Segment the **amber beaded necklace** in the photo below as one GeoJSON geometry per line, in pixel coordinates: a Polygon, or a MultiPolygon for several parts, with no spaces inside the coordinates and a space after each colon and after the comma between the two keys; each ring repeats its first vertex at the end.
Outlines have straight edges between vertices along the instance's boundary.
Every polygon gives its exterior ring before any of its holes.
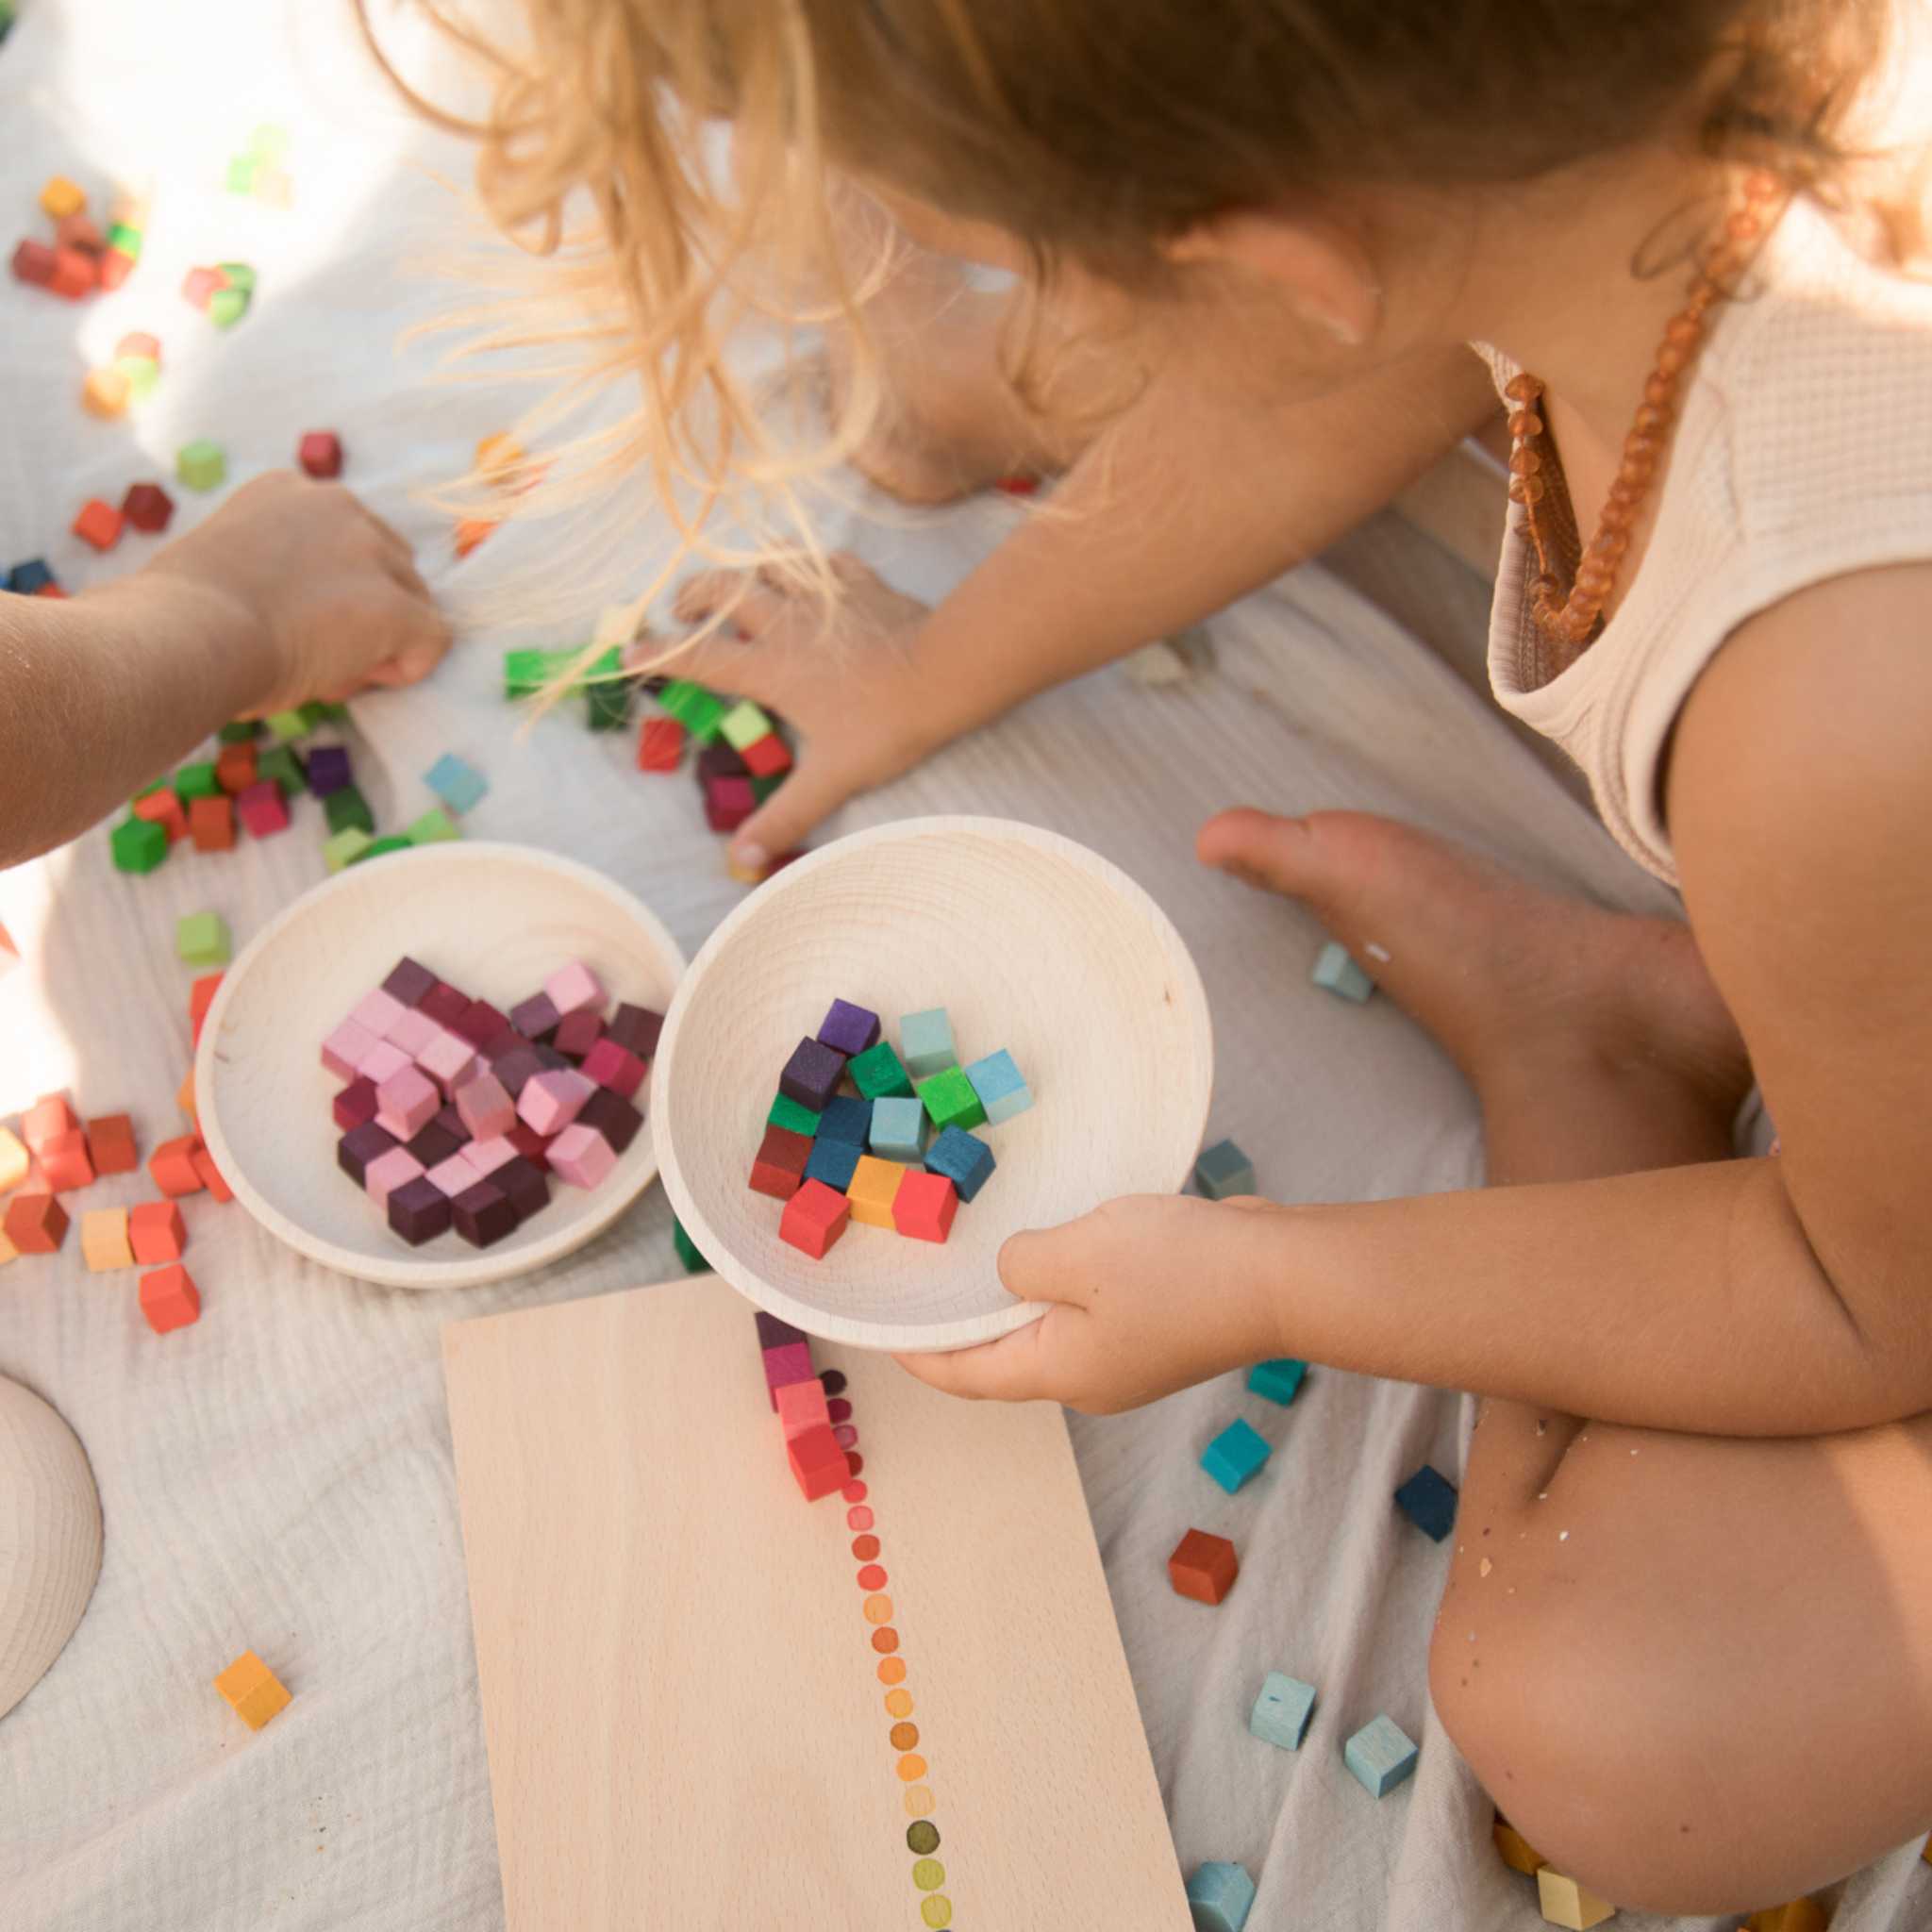
{"type": "Polygon", "coordinates": [[[1728,216],[1719,238],[1699,251],[1690,302],[1667,325],[1594,536],[1583,546],[1567,504],[1553,497],[1549,485],[1561,481],[1538,408],[1545,384],[1527,373],[1516,376],[1504,391],[1512,407],[1509,497],[1523,507],[1528,538],[1537,553],[1538,574],[1530,588],[1531,609],[1538,627],[1571,657],[1592,640],[1665,448],[1676,412],[1677,388],[1707,337],[1711,310],[1733,293],[1774,222],[1774,208],[1790,192],[1786,184],[1770,172],[1754,171],[1740,183],[1740,203],[1728,216]],[[1567,564],[1573,575],[1567,597],[1559,594],[1558,570],[1567,564]]]}

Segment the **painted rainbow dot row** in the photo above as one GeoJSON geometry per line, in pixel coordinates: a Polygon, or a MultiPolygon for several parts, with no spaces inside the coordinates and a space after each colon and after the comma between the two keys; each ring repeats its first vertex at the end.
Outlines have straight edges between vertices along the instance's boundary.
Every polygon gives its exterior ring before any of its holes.
{"type": "Polygon", "coordinates": [[[861,1612],[871,1629],[871,1647],[877,1655],[876,1675],[884,1690],[884,1707],[891,1723],[888,1735],[908,1820],[905,1841],[914,1857],[911,1878],[919,1893],[922,1924],[937,1932],[953,1925],[951,1902],[940,1889],[946,1879],[944,1866],[936,1856],[941,1836],[931,1816],[937,1803],[926,1778],[929,1765],[918,1750],[920,1731],[912,1720],[915,1700],[907,1686],[908,1666],[900,1652],[900,1636],[891,1622],[894,1606],[886,1591],[890,1578],[880,1560],[882,1551],[867,1485],[859,1478],[862,1465],[843,1374],[834,1368],[822,1374],[835,1437],[848,1454],[851,1478],[840,1491],[847,1507],[846,1527],[854,1533],[850,1553],[858,1565],[856,1580],[862,1593],[861,1612]]]}

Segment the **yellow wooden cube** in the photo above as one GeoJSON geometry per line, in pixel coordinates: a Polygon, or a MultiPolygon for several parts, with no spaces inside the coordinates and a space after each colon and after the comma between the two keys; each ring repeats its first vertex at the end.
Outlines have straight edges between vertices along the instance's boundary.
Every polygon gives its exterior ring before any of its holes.
{"type": "Polygon", "coordinates": [[[1499,1815],[1494,1822],[1492,1835],[1496,1848],[1505,1864],[1521,1874],[1534,1877],[1546,1861],[1499,1815]]]}
{"type": "Polygon", "coordinates": [[[1574,1880],[1544,1865],[1537,1873],[1541,1914],[1546,1922],[1566,1928],[1568,1932],[1585,1932],[1615,1916],[1616,1908],[1574,1880]]]}
{"type": "Polygon", "coordinates": [[[18,1187],[26,1177],[30,1167],[29,1154],[21,1140],[6,1125],[0,1124],[0,1194],[18,1187]]]}
{"type": "Polygon", "coordinates": [[[49,178],[42,190],[40,203],[45,212],[56,221],[85,209],[88,196],[78,185],[67,177],[58,175],[49,178]]]}
{"type": "Polygon", "coordinates": [[[91,371],[83,383],[82,399],[84,408],[92,414],[107,420],[125,414],[130,398],[131,385],[128,376],[116,368],[103,368],[91,371]]]}
{"type": "Polygon", "coordinates": [[[1765,1909],[1753,1914],[1746,1922],[1746,1932],[1824,1932],[1828,1922],[1824,1908],[1812,1898],[1806,1896],[1778,1907],[1765,1909]]]}
{"type": "Polygon", "coordinates": [[[869,1156],[861,1156],[846,1191],[853,1221],[867,1225],[892,1230],[895,1225],[891,1208],[907,1170],[904,1165],[869,1156]]]}
{"type": "Polygon", "coordinates": [[[176,1100],[178,1108],[192,1120],[198,1129],[198,1116],[193,1068],[192,1064],[177,1091],[176,1100]]]}
{"type": "Polygon", "coordinates": [[[87,1211],[82,1217],[80,1233],[83,1256],[90,1272],[105,1272],[134,1267],[135,1259],[131,1247],[127,1211],[124,1208],[105,1208],[87,1211]]]}
{"type": "Polygon", "coordinates": [[[251,1729],[259,1729],[291,1701],[289,1691],[253,1651],[246,1651],[213,1680],[215,1687],[251,1729]]]}

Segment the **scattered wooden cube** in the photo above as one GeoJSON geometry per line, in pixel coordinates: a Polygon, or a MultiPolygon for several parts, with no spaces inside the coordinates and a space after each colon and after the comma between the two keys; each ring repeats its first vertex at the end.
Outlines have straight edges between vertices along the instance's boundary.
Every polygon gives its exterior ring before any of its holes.
{"type": "Polygon", "coordinates": [[[770,717],[752,700],[742,700],[726,711],[718,722],[719,736],[741,756],[746,746],[771,734],[774,728],[770,717]]]}
{"type": "Polygon", "coordinates": [[[1394,1491],[1395,1503],[1415,1525],[1439,1543],[1447,1538],[1454,1524],[1457,1500],[1457,1488],[1426,1463],[1394,1491]]]}
{"type": "Polygon", "coordinates": [[[846,1056],[812,1039],[802,1040],[783,1070],[779,1085],[779,1092],[821,1115],[835,1093],[846,1065],[846,1056]]]}
{"type": "Polygon", "coordinates": [[[854,1056],[849,1062],[847,1072],[861,1094],[869,1101],[893,1097],[911,1098],[914,1094],[912,1081],[899,1056],[889,1041],[880,1039],[868,1048],[854,1056]]]}
{"type": "Polygon", "coordinates": [[[50,246],[30,239],[24,239],[18,244],[11,258],[11,272],[18,280],[33,285],[51,288],[55,275],[57,263],[56,251],[50,246]]]}
{"type": "Polygon", "coordinates": [[[627,1150],[642,1124],[642,1115],[633,1104],[612,1090],[597,1087],[586,1100],[579,1111],[576,1124],[595,1128],[620,1156],[627,1150]]]}
{"type": "Polygon", "coordinates": [[[206,1145],[196,1144],[191,1157],[195,1171],[211,1198],[218,1204],[227,1204],[234,1199],[233,1192],[206,1145]]]}
{"type": "Polygon", "coordinates": [[[176,956],[185,963],[199,966],[225,966],[232,958],[232,939],[225,922],[216,913],[205,911],[184,915],[176,924],[176,956]]]}
{"type": "Polygon", "coordinates": [[[174,512],[174,502],[158,485],[151,483],[135,483],[126,491],[122,507],[122,513],[127,525],[146,534],[159,534],[167,529],[174,512]]]}
{"type": "Polygon", "coordinates": [[[337,1127],[344,1134],[374,1120],[378,1104],[374,1083],[359,1074],[337,1094],[332,1103],[332,1117],[337,1127]]]}
{"type": "Polygon", "coordinates": [[[56,1191],[69,1191],[90,1186],[96,1176],[89,1155],[85,1133],[77,1126],[48,1141],[39,1151],[41,1174],[45,1186],[56,1191]]]}
{"type": "Polygon", "coordinates": [[[37,1189],[24,1189],[10,1195],[1,1226],[12,1246],[21,1254],[53,1254],[61,1247],[70,1219],[53,1192],[37,1189]]]}
{"type": "Polygon", "coordinates": [[[1245,1421],[1238,1418],[1208,1443],[1200,1457],[1202,1467],[1228,1494],[1234,1494],[1265,1466],[1271,1453],[1269,1443],[1245,1421]]]}
{"type": "Polygon", "coordinates": [[[246,1651],[214,1679],[214,1686],[252,1730],[258,1730],[291,1702],[291,1695],[266,1665],[251,1651],[246,1651]]]}
{"type": "Polygon", "coordinates": [[[863,1150],[868,1145],[874,1104],[870,1100],[834,1094],[820,1113],[816,1138],[822,1141],[839,1141],[863,1150]]]}
{"type": "MultiPolygon", "coordinates": [[[[771,1407],[776,1413],[778,1391],[791,1383],[816,1378],[809,1345],[802,1332],[781,1323],[778,1326],[792,1339],[765,1342],[760,1351],[771,1407]]],[[[765,1317],[765,1323],[774,1322],[775,1318],[765,1317]]],[[[766,1331],[761,1323],[761,1335],[766,1331]]]]}
{"type": "Polygon", "coordinates": [[[485,775],[455,754],[445,753],[439,758],[425,775],[425,781],[451,812],[460,815],[472,809],[487,793],[489,787],[485,775]]]}
{"type": "Polygon", "coordinates": [[[892,1224],[900,1235],[941,1244],[947,1241],[959,1201],[954,1183],[947,1175],[912,1169],[906,1169],[892,1203],[892,1224]]]}
{"type": "Polygon", "coordinates": [[[600,1186],[616,1166],[616,1155],[602,1134],[579,1119],[571,1123],[556,1135],[547,1150],[551,1170],[565,1183],[588,1191],[600,1186]]]}
{"type": "Polygon", "coordinates": [[[816,1259],[822,1259],[843,1233],[850,1218],[850,1207],[844,1195],[817,1178],[808,1178],[786,1204],[779,1229],[780,1239],[816,1259]]]}
{"type": "Polygon", "coordinates": [[[196,849],[205,852],[231,850],[236,842],[234,804],[226,795],[218,794],[213,796],[196,797],[188,804],[188,821],[191,839],[196,849]]]}
{"type": "Polygon", "coordinates": [[[456,1091],[455,1103],[465,1125],[473,1137],[482,1139],[507,1135],[517,1118],[515,1105],[507,1091],[492,1073],[479,1073],[456,1091]]]}
{"type": "Polygon", "coordinates": [[[1204,1150],[1197,1159],[1194,1170],[1195,1183],[1204,1196],[1216,1201],[1256,1192],[1256,1177],[1252,1163],[1233,1141],[1224,1140],[1204,1150]]]}
{"type": "Polygon", "coordinates": [[[1242,1932],[1255,1900],[1257,1888],[1242,1865],[1223,1861],[1209,1861],[1198,1866],[1187,1882],[1186,1894],[1195,1932],[1242,1932]]]}
{"type": "Polygon", "coordinates": [[[870,1049],[880,1039],[881,1025],[878,1013],[841,999],[834,999],[816,1035],[819,1042],[849,1059],[870,1049]]]}
{"type": "Polygon", "coordinates": [[[1568,1932],[1585,1932],[1615,1916],[1615,1907],[1578,1883],[1544,1865],[1537,1873],[1540,1908],[1546,1923],[1568,1928],[1568,1932]]]}
{"type": "Polygon", "coordinates": [[[1492,1827],[1492,1839],[1499,1856],[1509,1868],[1532,1878],[1547,1861],[1498,1813],[1492,1827]]]}
{"type": "Polygon", "coordinates": [[[749,777],[721,777],[704,780],[705,812],[708,825],[714,833],[728,834],[735,831],[756,811],[758,801],[749,777]]]}
{"type": "Polygon", "coordinates": [[[21,1138],[31,1154],[41,1156],[53,1141],[75,1129],[80,1124],[64,1093],[42,1094],[22,1117],[21,1138]]]}
{"type": "Polygon", "coordinates": [[[1248,1726],[1251,1734],[1283,1750],[1298,1750],[1307,1733],[1317,1695],[1314,1686],[1277,1671],[1270,1671],[1252,1708],[1248,1726]]]}
{"type": "Polygon", "coordinates": [[[845,1190],[853,1221],[861,1224],[889,1229],[895,1227],[894,1204],[903,1181],[910,1177],[908,1169],[900,1164],[861,1153],[845,1190]]]}
{"type": "Polygon", "coordinates": [[[640,770],[654,773],[675,772],[681,762],[687,734],[684,725],[675,718],[653,716],[644,719],[640,729],[637,762],[640,770]]]}
{"type": "Polygon", "coordinates": [[[52,277],[47,285],[52,292],[71,301],[78,301],[92,293],[99,287],[99,263],[95,258],[78,250],[56,247],[52,277]]]}
{"type": "Polygon", "coordinates": [[[329,480],[340,476],[343,464],[343,453],[340,438],[335,432],[324,430],[305,433],[298,441],[297,459],[300,468],[310,477],[320,480],[329,480]]]}
{"type": "Polygon", "coordinates": [[[99,552],[108,551],[119,541],[125,526],[122,512],[99,499],[91,499],[82,507],[72,526],[72,532],[99,552]]]}
{"type": "Polygon", "coordinates": [[[91,1272],[104,1272],[135,1266],[135,1257],[130,1244],[127,1210],[121,1208],[92,1209],[83,1215],[81,1223],[81,1245],[86,1265],[91,1272]]]}
{"type": "Polygon", "coordinates": [[[183,1265],[176,1261],[142,1276],[139,1288],[139,1300],[142,1314],[155,1333],[164,1333],[196,1323],[202,1307],[198,1288],[183,1265]]]}
{"type": "Polygon", "coordinates": [[[973,1134],[958,1126],[945,1126],[925,1150],[923,1162],[929,1173],[942,1174],[952,1180],[961,1203],[971,1203],[995,1170],[996,1162],[991,1148],[973,1134]]]}
{"type": "Polygon", "coordinates": [[[289,829],[291,817],[283,790],[273,778],[259,777],[238,794],[235,801],[235,811],[252,838],[265,838],[289,829]]]}
{"type": "Polygon", "coordinates": [[[188,1240],[181,1211],[173,1200],[165,1200],[137,1204],[128,1212],[128,1236],[134,1261],[144,1266],[180,1260],[188,1240]]]}
{"type": "Polygon", "coordinates": [[[1372,1795],[1380,1798],[1411,1776],[1419,1757],[1418,1747],[1391,1718],[1381,1714],[1349,1739],[1344,1745],[1344,1757],[1348,1770],[1372,1795]]]}
{"type": "Polygon", "coordinates": [[[1214,1606],[1222,1602],[1233,1586],[1239,1574],[1239,1562],[1233,1544],[1225,1538],[1191,1528],[1172,1554],[1168,1564],[1171,1585],[1178,1594],[1214,1606]]]}
{"type": "Polygon", "coordinates": [[[196,1143],[193,1136],[183,1136],[164,1141],[155,1148],[148,1164],[149,1175],[160,1191],[171,1199],[183,1197],[204,1191],[205,1182],[193,1163],[192,1156],[196,1143]]]}
{"type": "Polygon", "coordinates": [[[1375,991],[1375,983],[1339,942],[1330,942],[1324,947],[1311,973],[1311,983],[1340,997],[1357,1003],[1366,1002],[1375,991]]]}
{"type": "Polygon", "coordinates": [[[663,1023],[663,1015],[655,1010],[621,1002],[606,1026],[606,1035],[647,1064],[655,1056],[663,1023]]]}
{"type": "Polygon", "coordinates": [[[674,1247],[687,1274],[691,1275],[711,1272],[709,1263],[697,1248],[687,1231],[674,1215],[674,1247]]]}
{"type": "Polygon", "coordinates": [[[171,788],[162,786],[137,798],[131,808],[135,817],[161,826],[169,847],[189,834],[189,821],[179,799],[171,788]]]}
{"type": "Polygon", "coordinates": [[[1827,1919],[1825,1912],[1815,1898],[1806,1896],[1754,1913],[1746,1920],[1743,1932],[1826,1932],[1827,1919]]]}
{"type": "MultiPolygon", "coordinates": [[[[915,1097],[889,1096],[873,1101],[868,1140],[870,1151],[881,1158],[895,1161],[906,1167],[923,1161],[925,1118],[924,1107],[915,1097]]],[[[777,1107],[796,1107],[781,1097],[774,1104],[774,1117],[777,1107]]]]}
{"type": "Polygon", "coordinates": [[[793,762],[791,752],[775,729],[743,747],[740,753],[754,778],[775,778],[790,771],[793,762]]]}
{"type": "Polygon", "coordinates": [[[850,1462],[830,1426],[821,1425],[791,1437],[786,1442],[787,1461],[808,1503],[840,1490],[850,1477],[850,1462]]]}
{"type": "Polygon", "coordinates": [[[176,475],[183,485],[197,491],[206,492],[221,487],[226,477],[226,458],[222,448],[208,439],[197,439],[182,446],[176,453],[176,475]]]}
{"type": "Polygon", "coordinates": [[[105,420],[111,420],[125,413],[130,400],[132,386],[127,375],[116,367],[90,371],[83,381],[81,400],[84,408],[89,413],[105,420]]]}
{"type": "Polygon", "coordinates": [[[933,1008],[903,1016],[899,1027],[905,1065],[915,1080],[933,1076],[958,1062],[949,1016],[945,1008],[933,1008]]]}
{"type": "Polygon", "coordinates": [[[1294,1358],[1277,1358],[1251,1366],[1245,1384],[1249,1391],[1284,1407],[1292,1403],[1307,1374],[1307,1363],[1294,1358]]]}
{"type": "Polygon", "coordinates": [[[580,1063],[603,1035],[603,1023],[594,1008],[585,1008],[562,1016],[551,1036],[551,1043],[557,1052],[572,1061],[580,1063]]]}

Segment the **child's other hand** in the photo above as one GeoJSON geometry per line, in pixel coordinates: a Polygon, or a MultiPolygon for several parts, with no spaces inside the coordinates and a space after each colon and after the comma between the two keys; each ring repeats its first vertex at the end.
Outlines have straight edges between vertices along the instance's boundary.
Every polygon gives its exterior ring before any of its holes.
{"type": "Polygon", "coordinates": [[[902,1366],[931,1386],[965,1397],[1022,1401],[1047,1398],[1091,1413],[1108,1413],[1134,1407],[1236,1367],[1280,1354],[1264,1290],[1270,1259],[1279,1272],[1277,1209],[1262,1200],[1210,1201],[1179,1195],[1123,1197],[1060,1227],[1016,1234],[1004,1244],[998,1260],[1002,1281],[1019,1298],[1053,1304],[1041,1319],[995,1341],[956,1353],[901,1356],[902,1366]]]}
{"type": "MultiPolygon", "coordinates": [[[[884,782],[913,765],[947,734],[927,729],[909,662],[928,608],[892,589],[858,558],[840,552],[829,559],[843,593],[828,612],[811,593],[772,573],[708,572],[686,581],[675,601],[679,620],[696,626],[723,613],[720,630],[664,660],[663,672],[758,702],[798,728],[796,766],[771,798],[732,837],[732,857],[750,872],[793,850],[815,826],[852,795],[884,782]]],[[[662,646],[634,656],[634,664],[662,655],[662,646]]]]}
{"type": "Polygon", "coordinates": [[[280,472],[260,476],[235,491],[212,517],[157,554],[136,580],[162,580],[192,592],[242,641],[265,653],[264,695],[256,708],[268,713],[318,698],[334,701],[370,686],[404,686],[426,676],[447,651],[452,637],[402,538],[343,488],[280,472]]]}

